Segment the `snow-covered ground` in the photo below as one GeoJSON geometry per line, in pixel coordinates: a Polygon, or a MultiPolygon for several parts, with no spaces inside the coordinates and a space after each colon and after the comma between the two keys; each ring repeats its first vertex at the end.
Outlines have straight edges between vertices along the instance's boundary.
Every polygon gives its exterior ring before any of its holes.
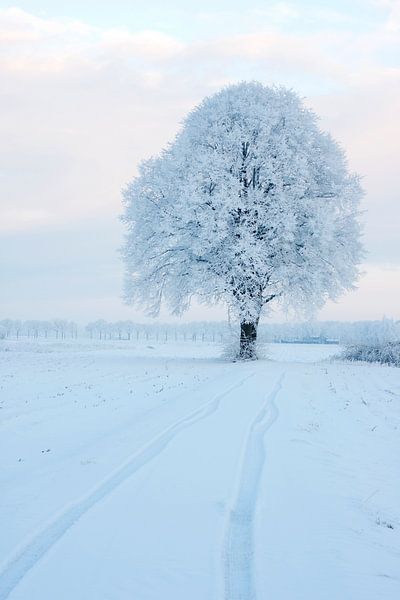
{"type": "Polygon", "coordinates": [[[0,351],[1,484],[0,505],[0,600],[295,600],[397,600],[400,596],[400,370],[385,366],[341,363],[330,359],[337,346],[270,345],[267,359],[245,364],[223,362],[217,345],[183,343],[152,345],[117,342],[1,342],[0,351]]]}

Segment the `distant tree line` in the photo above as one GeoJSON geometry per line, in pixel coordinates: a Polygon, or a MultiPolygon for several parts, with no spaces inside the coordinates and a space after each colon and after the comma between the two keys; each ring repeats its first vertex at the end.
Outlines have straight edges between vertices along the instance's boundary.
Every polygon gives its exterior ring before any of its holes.
{"type": "MultiPolygon", "coordinates": [[[[67,340],[68,339],[87,338],[95,340],[148,341],[156,342],[181,341],[224,343],[234,336],[234,326],[227,322],[213,322],[209,321],[178,323],[138,323],[130,320],[110,322],[102,319],[91,322],[84,326],[80,326],[75,322],[63,319],[45,320],[23,320],[3,319],[0,323],[0,339],[10,338],[18,340],[22,338],[67,340]]],[[[385,318],[378,321],[339,322],[335,321],[292,323],[269,323],[259,324],[259,342],[339,343],[343,345],[367,343],[371,345],[400,340],[400,322],[392,319],[385,318]]]]}
{"type": "Polygon", "coordinates": [[[4,319],[0,321],[0,338],[8,338],[12,337],[18,339],[21,337],[36,338],[57,338],[55,339],[77,338],[79,333],[79,327],[75,322],[62,319],[46,320],[28,320],[24,321],[20,320],[4,319]]]}
{"type": "Polygon", "coordinates": [[[347,322],[331,321],[273,324],[275,323],[266,324],[261,327],[260,339],[263,341],[271,341],[280,342],[284,341],[293,342],[318,340],[329,342],[336,342],[343,345],[363,343],[372,344],[377,344],[389,341],[395,341],[400,339],[400,322],[386,317],[381,320],[347,322]]]}
{"type": "Polygon", "coordinates": [[[96,338],[101,339],[136,340],[175,341],[202,341],[223,342],[229,332],[229,328],[227,324],[223,322],[193,322],[176,324],[166,323],[156,323],[146,324],[129,321],[108,322],[104,320],[98,320],[87,324],[85,329],[86,334],[92,339],[96,338]]]}

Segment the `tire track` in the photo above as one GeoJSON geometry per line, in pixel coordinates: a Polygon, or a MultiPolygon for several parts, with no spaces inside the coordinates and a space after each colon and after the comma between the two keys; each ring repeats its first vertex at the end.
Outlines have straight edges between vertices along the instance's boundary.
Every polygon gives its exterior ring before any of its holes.
{"type": "Polygon", "coordinates": [[[275,403],[277,395],[281,389],[285,373],[282,373],[251,424],[245,441],[237,488],[226,522],[223,546],[222,560],[224,600],[256,600],[256,594],[254,582],[253,565],[254,546],[253,533],[254,512],[256,505],[261,476],[265,460],[264,437],[266,433],[278,417],[279,411],[275,403]]]}
{"type": "Polygon", "coordinates": [[[7,561],[0,572],[0,600],[5,600],[23,577],[74,524],[96,504],[112,492],[126,480],[160,454],[179,432],[212,415],[219,407],[221,400],[254,375],[254,373],[250,373],[199,408],[180,419],[156,436],[136,452],[110,475],[88,493],[59,512],[46,526],[15,552],[14,556],[7,561]]]}

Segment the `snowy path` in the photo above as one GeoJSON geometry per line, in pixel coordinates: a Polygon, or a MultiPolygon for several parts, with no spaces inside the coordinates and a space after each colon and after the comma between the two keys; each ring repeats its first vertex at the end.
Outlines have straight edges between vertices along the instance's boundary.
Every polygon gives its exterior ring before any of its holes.
{"type": "Polygon", "coordinates": [[[383,367],[323,362],[332,348],[271,347],[272,360],[249,364],[231,364],[206,357],[214,348],[187,346],[180,348],[146,349],[85,350],[36,354],[7,352],[0,366],[2,401],[2,462],[1,531],[0,599],[21,600],[240,600],[394,600],[400,597],[399,439],[400,423],[400,371],[383,367]],[[23,368],[31,387],[17,375],[23,368]]]}
{"type": "Polygon", "coordinates": [[[265,460],[264,437],[268,430],[278,418],[279,412],[275,400],[282,386],[284,374],[282,374],[251,424],[250,429],[245,441],[243,456],[241,462],[239,482],[233,503],[229,511],[223,550],[224,596],[225,600],[239,600],[255,598],[256,594],[253,576],[253,557],[254,551],[253,530],[254,512],[259,490],[260,479],[265,460]]]}
{"type": "Polygon", "coordinates": [[[1,574],[0,600],[6,599],[11,591],[24,576],[41,558],[64,534],[67,530],[97,503],[114,490],[137,471],[148,463],[164,450],[164,449],[180,431],[207,417],[217,410],[222,398],[241,386],[252,375],[248,375],[240,380],[223,393],[218,395],[199,409],[179,420],[151,440],[133,456],[85,496],[64,509],[40,532],[30,540],[20,549],[16,553],[3,568],[1,574]]]}
{"type": "MultiPolygon", "coordinates": [[[[262,468],[261,435],[265,426],[266,408],[276,391],[265,401],[264,382],[252,367],[239,365],[237,369],[245,372],[234,384],[191,415],[178,421],[154,439],[130,461],[93,492],[64,512],[26,547],[3,575],[4,597],[17,598],[32,594],[40,598],[42,592],[45,579],[47,597],[66,598],[105,597],[118,587],[128,571],[131,579],[128,589],[119,589],[118,597],[158,598],[163,596],[176,599],[200,599],[214,595],[220,577],[218,564],[222,550],[220,542],[223,538],[226,507],[233,494],[240,458],[244,452],[246,466],[255,474],[262,468]],[[109,552],[103,551],[112,543],[117,559],[111,571],[108,566],[109,552]],[[68,566],[78,545],[80,549],[79,563],[68,566]],[[139,546],[132,549],[129,539],[140,538],[139,546]],[[91,540],[86,552],[82,548],[82,539],[91,540]],[[166,574],[158,579],[154,579],[154,563],[158,572],[166,574]],[[99,554],[93,547],[93,538],[102,550],[99,554]],[[123,523],[123,530],[116,533],[117,523],[123,523]],[[255,441],[254,454],[248,454],[255,441]],[[182,571],[188,573],[182,583],[182,571]],[[46,573],[52,573],[50,584],[46,573]],[[8,594],[20,580],[13,593],[8,594]],[[222,442],[225,448],[217,448],[222,442]],[[133,516],[139,515],[139,523],[133,516]],[[98,570],[107,577],[99,576],[98,570]],[[193,538],[197,547],[193,548],[193,538]]],[[[251,494],[257,494],[256,479],[251,494]]]]}

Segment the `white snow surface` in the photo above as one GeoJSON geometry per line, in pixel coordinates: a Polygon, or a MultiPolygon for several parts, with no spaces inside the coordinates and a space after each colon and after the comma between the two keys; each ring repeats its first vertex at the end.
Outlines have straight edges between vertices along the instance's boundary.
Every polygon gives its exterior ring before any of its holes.
{"type": "Polygon", "coordinates": [[[397,600],[400,596],[400,370],[386,366],[343,363],[333,358],[336,346],[270,345],[265,360],[236,364],[221,360],[218,345],[184,343],[151,345],[122,342],[26,342],[0,341],[1,492],[0,497],[0,600],[327,600],[397,600]]]}

